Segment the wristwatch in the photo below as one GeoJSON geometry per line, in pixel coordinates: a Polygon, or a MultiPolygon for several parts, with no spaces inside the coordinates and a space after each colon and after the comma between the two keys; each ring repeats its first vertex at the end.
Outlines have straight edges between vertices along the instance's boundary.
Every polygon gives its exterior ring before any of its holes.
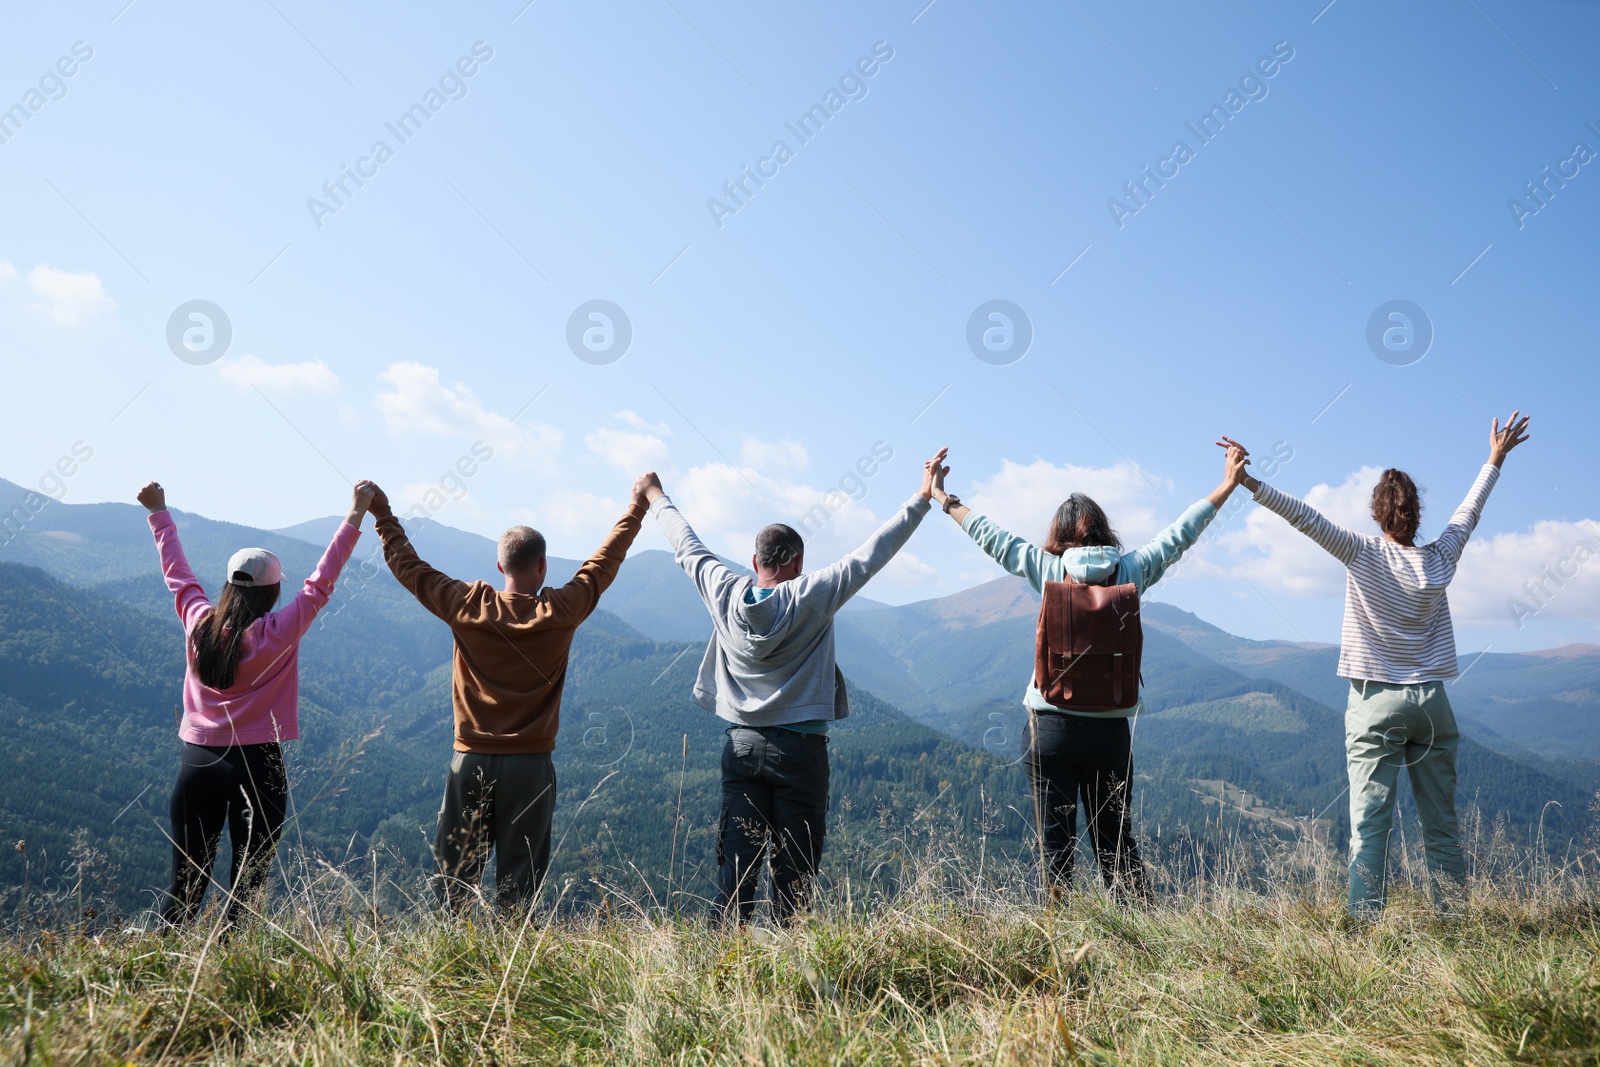
{"type": "Polygon", "coordinates": [[[961,499],[956,494],[946,494],[945,499],[942,505],[942,509],[946,514],[950,514],[952,507],[961,506],[961,499]]]}

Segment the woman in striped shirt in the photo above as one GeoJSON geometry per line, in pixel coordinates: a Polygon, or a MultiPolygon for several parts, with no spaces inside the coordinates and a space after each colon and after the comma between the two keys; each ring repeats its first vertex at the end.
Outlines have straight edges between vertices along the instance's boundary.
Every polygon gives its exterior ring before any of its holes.
{"type": "Polygon", "coordinates": [[[1459,674],[1446,590],[1507,454],[1527,438],[1528,418],[1515,411],[1502,430],[1498,418],[1493,421],[1489,459],[1441,535],[1425,545],[1415,543],[1422,510],[1415,482],[1401,470],[1385,469],[1373,493],[1370,507],[1383,535],[1363,535],[1336,525],[1303,502],[1247,475],[1244,482],[1257,502],[1274,511],[1345,565],[1347,580],[1338,675],[1352,681],[1345,719],[1351,821],[1349,909],[1357,917],[1375,917],[1384,907],[1386,855],[1400,770],[1407,769],[1417,804],[1435,904],[1444,907],[1465,895],[1465,867],[1455,806],[1458,728],[1442,683],[1459,674]]]}

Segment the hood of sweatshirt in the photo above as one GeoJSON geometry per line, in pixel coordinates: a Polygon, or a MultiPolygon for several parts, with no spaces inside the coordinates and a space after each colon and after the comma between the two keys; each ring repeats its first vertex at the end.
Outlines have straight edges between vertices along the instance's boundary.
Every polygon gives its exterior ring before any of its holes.
{"type": "Polygon", "coordinates": [[[735,609],[729,620],[739,651],[754,660],[764,660],[783,645],[795,626],[797,617],[795,591],[796,581],[788,581],[769,589],[757,589],[752,579],[736,596],[735,609]]]}
{"type": "Polygon", "coordinates": [[[1075,581],[1087,584],[1104,584],[1116,574],[1122,554],[1118,549],[1102,546],[1068,548],[1060,557],[1065,570],[1075,581]]]}

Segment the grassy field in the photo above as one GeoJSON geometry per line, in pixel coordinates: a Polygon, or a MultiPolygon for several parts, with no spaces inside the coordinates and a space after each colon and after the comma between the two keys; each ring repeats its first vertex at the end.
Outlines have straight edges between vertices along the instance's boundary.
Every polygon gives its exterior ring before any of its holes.
{"type": "Polygon", "coordinates": [[[298,892],[278,892],[262,920],[226,940],[207,926],[173,938],[57,920],[16,926],[0,948],[0,1052],[8,1063],[407,1064],[877,1064],[1600,1063],[1600,905],[1582,861],[1563,870],[1477,877],[1470,906],[1454,918],[1435,917],[1418,891],[1414,864],[1402,862],[1390,911],[1374,926],[1355,926],[1345,917],[1335,868],[1285,890],[1261,891],[1215,879],[1172,891],[1153,909],[1123,908],[1094,890],[1040,903],[1022,880],[963,884],[935,866],[869,903],[835,885],[808,921],[790,930],[729,930],[616,898],[597,908],[501,920],[484,913],[447,923],[418,908],[387,914],[369,906],[353,880],[326,868],[298,892]]]}

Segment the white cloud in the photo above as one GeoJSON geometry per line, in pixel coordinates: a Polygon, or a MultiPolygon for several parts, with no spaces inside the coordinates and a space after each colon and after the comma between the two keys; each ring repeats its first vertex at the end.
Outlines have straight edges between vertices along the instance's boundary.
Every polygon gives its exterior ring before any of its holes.
{"type": "Polygon", "coordinates": [[[386,388],[376,400],[390,434],[414,433],[483,439],[493,446],[497,453],[552,470],[553,458],[561,445],[562,433],[553,426],[517,421],[485,408],[470,388],[461,382],[449,387],[441,382],[438,369],[412,360],[393,363],[378,376],[386,388]]]}
{"type": "Polygon", "coordinates": [[[8,261],[4,260],[0,260],[0,282],[8,282],[15,281],[18,277],[18,273],[15,267],[8,261]]]}
{"type": "Polygon", "coordinates": [[[617,467],[630,476],[635,476],[647,470],[656,469],[664,475],[669,473],[670,446],[658,436],[643,431],[601,428],[585,436],[584,441],[591,452],[617,467]]]}
{"type": "Polygon", "coordinates": [[[638,430],[646,431],[662,437],[671,436],[671,430],[666,423],[651,423],[631,410],[623,410],[615,414],[615,418],[638,430]]]}
{"type": "Polygon", "coordinates": [[[519,509],[513,512],[513,518],[538,528],[545,534],[576,541],[577,545],[564,553],[553,549],[554,554],[585,558],[614,525],[625,509],[622,501],[580,490],[559,489],[539,497],[535,509],[519,509]],[[595,543],[589,548],[581,547],[591,542],[595,543]]]}
{"type": "Polygon", "coordinates": [[[924,562],[908,549],[902,548],[877,576],[877,580],[891,586],[914,588],[925,588],[938,581],[941,574],[936,568],[924,562]]]}
{"type": "Polygon", "coordinates": [[[886,470],[850,481],[848,491],[836,485],[815,486],[761,471],[752,466],[735,466],[718,462],[694,467],[665,487],[707,545],[722,556],[745,563],[752,553],[755,535],[769,523],[786,523],[796,528],[806,541],[806,569],[813,570],[830,564],[861,545],[908,496],[905,484],[886,470]]]}
{"type": "Polygon", "coordinates": [[[235,387],[242,393],[253,387],[278,392],[299,392],[325,394],[338,393],[341,384],[339,378],[323,360],[281,364],[268,364],[252,354],[245,353],[235,357],[226,358],[217,364],[218,374],[222,381],[235,387]]]}
{"type": "MultiPolygon", "coordinates": [[[[661,471],[666,488],[704,541],[720,555],[743,562],[749,558],[756,532],[773,522],[795,525],[806,539],[810,566],[824,566],[856,547],[882,523],[865,504],[881,496],[892,505],[900,504],[902,486],[880,487],[881,476],[853,478],[848,486],[814,486],[795,480],[790,474],[808,461],[804,446],[791,440],[773,444],[749,439],[742,451],[748,460],[764,460],[765,464],[712,462],[678,473],[672,462],[668,426],[648,422],[625,410],[613,416],[629,428],[603,427],[584,436],[588,451],[631,476],[649,468],[661,471]]],[[[625,498],[559,488],[538,498],[531,509],[519,511],[521,519],[555,534],[587,541],[602,536],[614,523],[626,504],[625,498]]]]}
{"type": "MultiPolygon", "coordinates": [[[[26,274],[29,287],[40,302],[30,304],[30,308],[48,316],[60,325],[75,326],[88,319],[116,308],[116,302],[107,295],[99,277],[93,272],[78,273],[58,270],[47,265],[38,265],[26,274]]],[[[15,277],[15,269],[8,264],[9,277],[15,277]]]]}
{"type": "Polygon", "coordinates": [[[390,495],[396,512],[409,519],[420,506],[422,515],[442,522],[459,521],[462,516],[483,517],[484,511],[468,492],[464,482],[442,480],[431,483],[407,483],[390,495]]]}
{"type": "MultiPolygon", "coordinates": [[[[1216,534],[1215,545],[1231,559],[1215,565],[1225,576],[1246,578],[1259,587],[1301,596],[1332,596],[1341,594],[1344,587],[1344,567],[1335,558],[1272,511],[1247,502],[1242,526],[1216,534]]],[[[1341,485],[1315,484],[1301,499],[1334,523],[1367,535],[1379,533],[1370,513],[1370,495],[1382,470],[1375,467],[1364,467],[1350,474],[1341,485]]]]}
{"type": "Polygon", "coordinates": [[[1177,513],[1164,515],[1155,506],[1172,489],[1171,483],[1153,475],[1128,460],[1103,468],[1057,465],[1039,458],[1024,466],[1006,458],[994,476],[971,484],[970,492],[962,493],[956,468],[949,479],[950,490],[964,496],[964,502],[1008,530],[1038,545],[1043,542],[1056,509],[1071,493],[1080,492],[1092,497],[1103,509],[1126,546],[1138,545],[1177,518],[1177,513]]]}
{"type": "Polygon", "coordinates": [[[1536,615],[1541,619],[1566,619],[1591,623],[1600,618],[1600,522],[1590,519],[1577,522],[1542,520],[1525,531],[1504,533],[1470,540],[1449,591],[1452,612],[1458,622],[1521,626],[1536,615]]]}
{"type": "Polygon", "coordinates": [[[736,555],[748,554],[756,532],[770,523],[781,522],[796,524],[804,511],[822,497],[822,491],[788,481],[770,478],[751,467],[738,467],[719,462],[693,467],[669,488],[691,522],[717,551],[727,551],[737,545],[736,555]]]}
{"type": "Polygon", "coordinates": [[[745,437],[741,447],[741,460],[745,465],[765,471],[799,472],[805,470],[809,462],[807,451],[801,444],[788,439],[771,443],[761,441],[755,438],[745,437]]]}

